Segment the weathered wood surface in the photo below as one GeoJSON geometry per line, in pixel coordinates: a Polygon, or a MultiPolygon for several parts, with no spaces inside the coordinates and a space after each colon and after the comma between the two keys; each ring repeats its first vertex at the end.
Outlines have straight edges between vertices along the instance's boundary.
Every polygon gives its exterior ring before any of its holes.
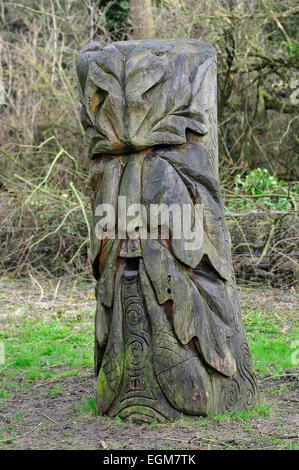
{"type": "Polygon", "coordinates": [[[193,220],[197,217],[194,204],[203,203],[202,236],[204,242],[193,250],[186,250],[184,237],[175,240],[171,223],[169,239],[137,239],[133,242],[125,239],[97,239],[95,231],[98,216],[94,216],[91,245],[93,268],[97,283],[97,307],[95,325],[95,367],[98,378],[96,395],[98,410],[111,416],[119,415],[145,421],[173,419],[182,412],[191,415],[205,415],[226,410],[250,408],[257,402],[258,389],[241,316],[231,258],[229,235],[226,227],[218,174],[217,144],[216,79],[216,53],[212,46],[196,40],[143,40],[114,43],[103,48],[99,43],[92,43],[81,51],[78,58],[79,93],[82,106],[81,117],[88,141],[91,160],[90,175],[93,192],[92,202],[94,211],[99,204],[110,204],[119,212],[118,195],[127,196],[127,204],[142,203],[149,213],[151,204],[186,204],[191,206],[193,220]]]}

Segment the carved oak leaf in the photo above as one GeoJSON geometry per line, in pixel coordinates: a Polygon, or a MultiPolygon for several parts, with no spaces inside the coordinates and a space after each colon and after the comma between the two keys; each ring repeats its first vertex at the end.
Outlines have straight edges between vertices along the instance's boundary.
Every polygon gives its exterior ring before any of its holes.
{"type": "Polygon", "coordinates": [[[221,373],[226,376],[232,376],[236,370],[236,362],[229,349],[228,341],[232,334],[231,328],[227,325],[214,313],[200,293],[197,287],[190,278],[174,260],[169,253],[158,241],[150,240],[142,240],[143,257],[146,270],[151,281],[159,303],[162,304],[169,300],[173,300],[173,307],[172,314],[174,330],[182,345],[186,345],[194,338],[198,338],[200,352],[204,360],[212,367],[221,373]]]}
{"type": "Polygon", "coordinates": [[[148,215],[148,220],[151,220],[152,227],[154,222],[150,216],[150,210],[151,204],[164,204],[169,208],[173,205],[179,205],[181,217],[180,226],[182,230],[181,234],[176,234],[174,225],[178,222],[175,215],[169,217],[169,223],[170,241],[173,253],[177,258],[185,264],[192,267],[196,267],[203,255],[203,247],[199,244],[198,248],[191,250],[186,250],[189,234],[185,234],[185,227],[183,217],[184,209],[183,205],[191,207],[191,228],[193,228],[195,221],[199,226],[199,230],[202,230],[198,214],[195,210],[194,205],[187,188],[178,174],[174,169],[171,164],[155,155],[149,155],[144,159],[142,177],[143,182],[142,195],[142,202],[147,209],[148,215]]]}
{"type": "Polygon", "coordinates": [[[98,132],[98,141],[94,147],[92,153],[111,151],[119,154],[123,147],[123,141],[126,135],[125,123],[125,102],[122,89],[121,78],[123,74],[124,64],[122,55],[115,47],[110,46],[103,49],[89,62],[88,76],[84,93],[84,104],[88,115],[93,126],[98,132]]]}
{"type": "MultiPolygon", "coordinates": [[[[116,158],[107,155],[106,158],[99,159],[91,161],[89,176],[94,191],[92,201],[93,215],[91,225],[90,250],[91,259],[93,267],[93,272],[96,279],[99,279],[99,266],[103,245],[101,241],[97,236],[96,231],[96,225],[100,218],[96,213],[96,208],[101,206],[103,204],[108,204],[112,206],[117,217],[118,198],[120,182],[128,157],[121,156],[116,158]]],[[[106,245],[106,251],[108,246],[108,242],[106,245]]],[[[101,257],[106,260],[105,256],[101,257]]]]}
{"type": "Polygon", "coordinates": [[[202,135],[207,132],[208,93],[204,85],[206,73],[213,64],[214,59],[210,57],[211,51],[204,58],[193,52],[189,58],[177,51],[170,53],[171,47],[167,47],[167,57],[164,44],[153,48],[151,41],[145,41],[126,56],[120,43],[102,48],[100,44],[97,50],[94,43],[91,50],[85,49],[79,54],[78,71],[81,101],[84,107],[82,114],[82,121],[90,142],[90,154],[111,153],[127,153],[162,144],[186,144],[186,130],[190,129],[195,132],[202,135]]]}
{"type": "Polygon", "coordinates": [[[127,108],[127,118],[130,142],[137,148],[142,148],[148,144],[145,142],[140,131],[147,119],[149,111],[154,105],[143,98],[145,93],[160,81],[164,74],[167,66],[167,60],[153,54],[143,53],[129,59],[126,65],[125,72],[125,97],[127,108]]]}
{"type": "MultiPolygon", "coordinates": [[[[211,157],[209,151],[201,146],[190,143],[185,145],[184,152],[178,147],[158,148],[154,151],[153,158],[161,158],[166,161],[177,173],[178,177],[191,196],[190,202],[195,201],[203,204],[203,233],[204,237],[202,255],[207,255],[212,265],[222,278],[229,279],[232,274],[232,267],[230,253],[229,235],[224,220],[224,215],[220,185],[215,175],[211,157]]],[[[183,253],[184,258],[177,257],[186,264],[194,268],[200,260],[195,250],[193,263],[187,262],[186,253],[183,253]]],[[[178,201],[178,194],[177,189],[181,184],[173,183],[173,192],[178,201]]],[[[164,175],[156,176],[155,181],[159,178],[164,179],[164,175]]]]}
{"type": "Polygon", "coordinates": [[[199,134],[204,134],[208,131],[205,124],[206,116],[204,111],[207,106],[206,97],[201,94],[201,84],[204,80],[205,74],[212,61],[207,61],[198,67],[198,71],[194,79],[190,82],[185,72],[187,68],[186,59],[180,57],[180,61],[184,63],[180,67],[184,70],[180,71],[177,61],[173,64],[173,73],[170,67],[169,76],[161,85],[159,90],[153,90],[149,97],[149,100],[155,102],[160,96],[159,107],[154,108],[158,111],[158,122],[154,122],[152,127],[149,125],[151,132],[156,133],[155,138],[159,144],[179,144],[186,143],[186,129],[190,129],[199,134]],[[155,100],[153,96],[154,94],[158,95],[155,100]]]}

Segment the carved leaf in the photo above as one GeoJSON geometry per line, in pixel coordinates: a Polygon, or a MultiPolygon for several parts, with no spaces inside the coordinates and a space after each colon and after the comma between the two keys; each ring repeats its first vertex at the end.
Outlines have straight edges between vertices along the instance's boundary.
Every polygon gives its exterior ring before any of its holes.
{"type": "Polygon", "coordinates": [[[82,116],[91,144],[91,155],[99,153],[122,153],[162,144],[181,144],[186,142],[186,130],[190,129],[200,134],[205,134],[207,130],[206,114],[208,110],[209,94],[204,85],[206,72],[213,66],[215,50],[207,46],[203,51],[199,42],[194,44],[192,53],[185,54],[184,45],[176,44],[166,46],[163,42],[144,41],[139,45],[121,43],[96,49],[95,43],[83,50],[79,55],[78,66],[81,100],[91,125],[87,124],[86,117],[82,116]],[[95,129],[97,133],[91,132],[90,127],[95,129]]]}
{"type": "MultiPolygon", "coordinates": [[[[176,170],[178,177],[183,183],[192,195],[193,199],[203,204],[203,222],[204,240],[202,254],[206,254],[214,268],[220,275],[223,279],[229,279],[232,274],[232,269],[229,239],[229,234],[225,225],[222,198],[219,183],[215,176],[212,164],[213,159],[208,151],[204,148],[198,145],[190,144],[186,144],[182,150],[180,147],[160,148],[154,151],[152,158],[162,158],[170,164],[176,170]]],[[[176,189],[178,182],[173,183],[173,190],[177,195],[177,202],[181,193],[177,193],[176,189]]],[[[184,260],[185,264],[195,267],[184,260]]],[[[165,171],[165,176],[160,177],[164,179],[167,174],[165,171]]]]}
{"type": "Polygon", "coordinates": [[[229,339],[232,334],[231,328],[224,323],[212,310],[201,295],[196,286],[177,263],[173,259],[166,249],[157,241],[151,240],[142,240],[142,245],[145,267],[151,281],[159,303],[162,304],[168,300],[173,300],[173,322],[175,333],[182,344],[188,344],[194,337],[198,338],[201,353],[205,361],[212,367],[224,375],[228,376],[232,376],[236,370],[236,363],[230,351],[228,344],[229,339]]]}
{"type": "Polygon", "coordinates": [[[203,255],[203,246],[198,242],[198,246],[191,250],[186,248],[191,237],[190,233],[186,229],[188,224],[184,224],[183,213],[185,208],[183,206],[191,207],[191,219],[189,225],[192,229],[196,223],[201,232],[202,228],[199,216],[195,210],[193,202],[188,191],[181,178],[170,164],[164,160],[158,157],[150,155],[144,160],[142,178],[143,183],[142,194],[142,202],[148,210],[148,219],[153,223],[150,211],[151,204],[163,204],[169,208],[173,205],[177,205],[180,212],[180,220],[177,220],[175,213],[169,217],[169,228],[171,245],[174,255],[185,264],[192,267],[196,267],[203,255]],[[180,228],[180,234],[175,228],[180,228]]]}

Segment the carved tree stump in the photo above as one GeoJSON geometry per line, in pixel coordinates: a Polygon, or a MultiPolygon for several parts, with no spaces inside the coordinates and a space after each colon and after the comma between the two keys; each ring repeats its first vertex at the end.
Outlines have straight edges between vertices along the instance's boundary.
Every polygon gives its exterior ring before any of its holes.
{"type": "Polygon", "coordinates": [[[216,50],[202,41],[190,40],[147,40],[119,42],[103,47],[98,43],[92,43],[83,49],[78,56],[79,93],[82,105],[81,118],[89,142],[90,178],[93,192],[92,203],[94,217],[91,238],[91,251],[94,275],[97,280],[96,292],[97,306],[95,325],[95,368],[97,376],[96,403],[101,412],[113,417],[118,415],[144,421],[174,419],[182,412],[188,415],[206,415],[227,410],[250,408],[256,403],[258,390],[240,311],[231,257],[229,234],[224,221],[224,212],[218,177],[216,87],[216,50]],[[127,205],[142,204],[148,214],[152,205],[163,204],[190,207],[194,224],[198,216],[196,205],[201,204],[203,208],[201,223],[202,242],[191,249],[186,249],[186,239],[174,237],[174,217],[169,223],[169,238],[162,237],[163,226],[159,225],[157,238],[150,237],[150,226],[136,227],[134,238],[125,233],[111,237],[111,226],[101,238],[97,234],[97,207],[108,203],[124,220],[120,196],[125,197],[127,205]]]}

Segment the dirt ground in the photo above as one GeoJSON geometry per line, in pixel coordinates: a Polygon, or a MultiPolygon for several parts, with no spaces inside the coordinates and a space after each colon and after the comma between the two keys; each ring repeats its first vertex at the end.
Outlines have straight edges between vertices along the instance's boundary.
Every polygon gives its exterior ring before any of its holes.
{"type": "Polygon", "coordinates": [[[235,420],[228,416],[220,420],[200,420],[196,425],[196,420],[185,420],[174,423],[149,426],[123,423],[98,416],[93,411],[85,412],[79,411],[82,399],[92,397],[95,389],[95,377],[89,373],[83,376],[71,378],[63,382],[64,389],[68,392],[54,398],[49,392],[49,388],[53,386],[53,381],[35,384],[23,394],[19,392],[11,395],[6,401],[8,407],[1,411],[1,421],[7,425],[2,435],[7,435],[0,443],[0,448],[5,449],[146,449],[172,450],[227,449],[293,449],[297,439],[298,416],[293,412],[299,400],[295,387],[297,379],[293,374],[287,375],[282,379],[263,378],[260,382],[261,391],[271,409],[270,415],[253,418],[248,421],[235,420]],[[288,385],[286,392],[279,396],[267,393],[272,387],[288,385]],[[19,413],[21,418],[16,419],[19,413]]]}

